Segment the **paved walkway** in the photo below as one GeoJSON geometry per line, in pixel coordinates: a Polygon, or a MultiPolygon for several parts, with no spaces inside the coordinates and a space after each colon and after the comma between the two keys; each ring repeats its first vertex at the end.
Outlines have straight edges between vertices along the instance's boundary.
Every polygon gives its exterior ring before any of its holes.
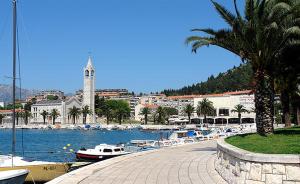
{"type": "Polygon", "coordinates": [[[73,184],[77,183],[84,184],[166,184],[221,184],[226,183],[217,173],[214,168],[214,162],[216,155],[216,141],[204,141],[204,142],[188,145],[180,146],[145,152],[119,157],[101,162],[88,166],[67,174],[52,181],[48,184],[73,184]]]}

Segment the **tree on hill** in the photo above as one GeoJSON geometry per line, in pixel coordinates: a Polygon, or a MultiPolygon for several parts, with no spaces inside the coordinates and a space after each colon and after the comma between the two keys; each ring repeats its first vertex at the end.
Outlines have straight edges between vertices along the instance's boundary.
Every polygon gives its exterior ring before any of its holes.
{"type": "Polygon", "coordinates": [[[165,91],[161,92],[168,96],[177,95],[203,94],[220,93],[231,91],[236,91],[250,89],[252,88],[252,75],[253,75],[250,63],[246,63],[232,69],[228,70],[228,71],[223,73],[219,73],[215,78],[215,76],[211,76],[204,82],[202,82],[188,86],[186,86],[180,89],[175,90],[173,89],[163,90],[165,91]]]}
{"type": "Polygon", "coordinates": [[[47,95],[47,100],[58,100],[58,96],[56,95],[47,95]]]}

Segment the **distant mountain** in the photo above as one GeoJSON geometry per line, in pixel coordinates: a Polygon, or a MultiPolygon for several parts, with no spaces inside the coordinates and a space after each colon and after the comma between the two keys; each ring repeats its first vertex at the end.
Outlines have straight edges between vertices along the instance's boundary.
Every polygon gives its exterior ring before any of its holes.
{"type": "Polygon", "coordinates": [[[252,84],[251,86],[252,78],[252,74],[253,76],[251,65],[249,64],[242,64],[238,67],[235,67],[231,69],[226,72],[220,73],[216,76],[211,76],[206,80],[208,81],[198,83],[190,86],[186,86],[180,89],[168,89],[163,91],[162,93],[166,94],[167,96],[176,95],[182,95],[201,94],[220,93],[230,91],[236,91],[241,90],[252,89],[252,84]]]}
{"type": "MultiPolygon", "coordinates": [[[[11,85],[1,84],[0,85],[0,102],[12,102],[12,87],[11,85]]],[[[21,97],[23,101],[26,97],[37,94],[40,91],[36,90],[22,89],[21,90],[21,97]]],[[[16,99],[19,99],[20,95],[20,88],[16,87],[16,99]]]]}

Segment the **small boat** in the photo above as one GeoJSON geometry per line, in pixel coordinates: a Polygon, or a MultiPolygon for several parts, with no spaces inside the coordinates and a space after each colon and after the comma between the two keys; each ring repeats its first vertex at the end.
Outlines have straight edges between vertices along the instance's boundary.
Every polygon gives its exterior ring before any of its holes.
{"type": "Polygon", "coordinates": [[[99,161],[115,157],[128,154],[131,152],[128,152],[124,151],[124,146],[120,146],[104,144],[101,144],[94,147],[96,148],[93,149],[88,149],[82,148],[76,152],[76,157],[79,161],[80,160],[99,161]]]}
{"type": "Polygon", "coordinates": [[[25,169],[21,169],[19,170],[4,171],[0,171],[0,184],[23,184],[27,175],[28,175],[29,171],[25,169]]]}
{"type": "Polygon", "coordinates": [[[141,147],[145,147],[143,146],[151,144],[154,142],[156,141],[154,140],[131,140],[130,143],[135,146],[141,147]]]}
{"type": "Polygon", "coordinates": [[[169,140],[177,142],[176,143],[176,145],[178,145],[190,143],[194,143],[195,141],[196,136],[195,131],[182,130],[180,131],[175,131],[169,136],[169,140]]]}
{"type": "Polygon", "coordinates": [[[16,156],[13,157],[13,168],[12,165],[12,159],[11,155],[0,155],[0,172],[3,171],[9,171],[23,169],[27,170],[31,173],[26,177],[25,181],[32,182],[32,181],[36,182],[40,182],[42,183],[47,182],[57,177],[67,173],[69,171],[71,164],[65,163],[48,162],[42,161],[30,161],[26,160],[22,157],[16,156]]]}

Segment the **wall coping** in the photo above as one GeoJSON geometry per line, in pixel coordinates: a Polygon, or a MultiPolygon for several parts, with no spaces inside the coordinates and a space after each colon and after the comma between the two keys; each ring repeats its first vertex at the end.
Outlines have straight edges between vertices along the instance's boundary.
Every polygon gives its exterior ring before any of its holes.
{"type": "Polygon", "coordinates": [[[225,142],[224,138],[222,138],[217,141],[217,146],[218,150],[220,150],[234,157],[238,158],[242,160],[256,162],[270,163],[295,164],[300,164],[300,155],[298,154],[269,154],[255,153],[241,149],[225,142]]]}

